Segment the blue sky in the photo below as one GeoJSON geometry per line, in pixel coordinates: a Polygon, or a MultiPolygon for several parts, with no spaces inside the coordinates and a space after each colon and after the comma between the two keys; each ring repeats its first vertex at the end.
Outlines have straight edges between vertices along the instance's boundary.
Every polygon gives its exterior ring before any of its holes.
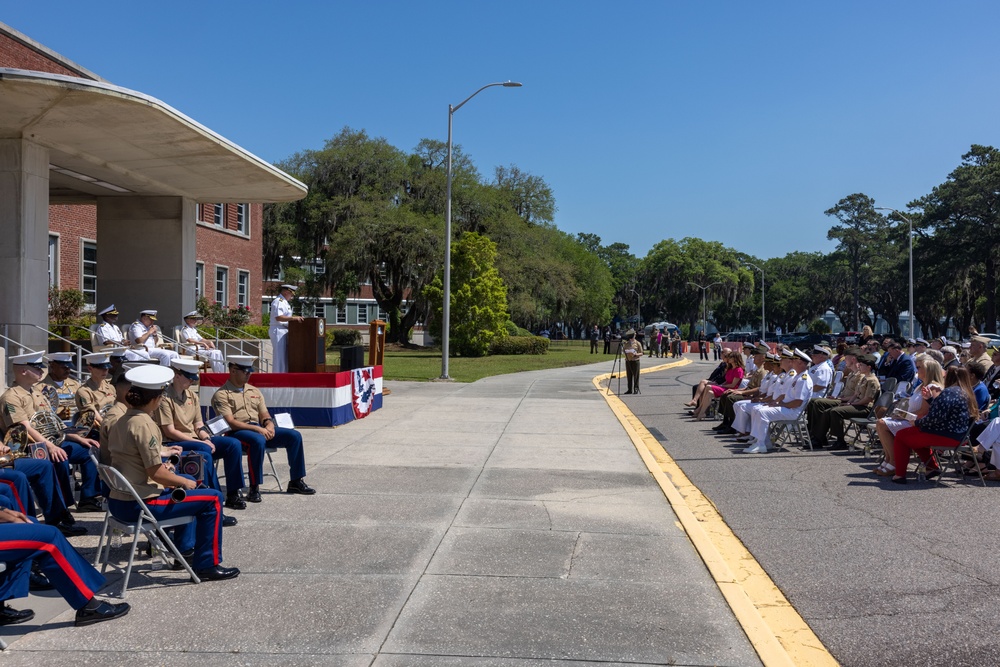
{"type": "Polygon", "coordinates": [[[827,208],[854,191],[868,193],[881,205],[899,208],[943,181],[972,143],[998,145],[999,72],[993,34],[1000,21],[1000,3],[992,2],[614,2],[368,2],[242,1],[146,3],[109,0],[93,3],[48,0],[43,3],[4,3],[0,20],[116,84],[155,96],[265,159],[276,162],[302,149],[317,148],[345,126],[363,129],[409,151],[424,137],[446,139],[448,103],[456,104],[485,83],[512,79],[524,88],[486,90],[455,114],[455,138],[487,177],[497,165],[514,164],[545,179],[555,191],[559,229],[599,234],[604,243],[625,242],[640,258],[660,239],[700,236],[767,259],[794,251],[829,251],[827,208]]]}

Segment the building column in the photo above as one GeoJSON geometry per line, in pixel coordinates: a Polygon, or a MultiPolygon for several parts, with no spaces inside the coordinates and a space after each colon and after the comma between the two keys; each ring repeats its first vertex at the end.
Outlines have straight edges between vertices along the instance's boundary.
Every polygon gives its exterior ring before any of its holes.
{"type": "MultiPolygon", "coordinates": [[[[16,340],[27,349],[47,351],[47,336],[44,331],[26,326],[2,326],[16,323],[31,324],[48,328],[48,243],[49,157],[48,149],[23,138],[0,139],[0,246],[0,289],[4,295],[0,299],[0,333],[16,340]]],[[[21,350],[11,343],[10,355],[20,354],[21,350]]]]}
{"type": "Polygon", "coordinates": [[[129,325],[137,319],[140,309],[158,309],[158,324],[165,335],[173,337],[173,327],[182,325],[182,316],[195,308],[196,224],[197,204],[192,200],[178,197],[129,196],[125,197],[100,197],[97,201],[97,311],[114,302],[120,314],[119,324],[126,333],[129,325]]]}

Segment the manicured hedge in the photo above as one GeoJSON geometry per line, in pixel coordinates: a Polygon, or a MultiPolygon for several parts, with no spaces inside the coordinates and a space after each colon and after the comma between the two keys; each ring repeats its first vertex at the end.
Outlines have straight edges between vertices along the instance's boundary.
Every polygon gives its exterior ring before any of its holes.
{"type": "Polygon", "coordinates": [[[534,355],[547,354],[549,347],[549,339],[536,336],[509,336],[495,341],[491,347],[490,354],[497,355],[511,355],[530,354],[534,355]]]}

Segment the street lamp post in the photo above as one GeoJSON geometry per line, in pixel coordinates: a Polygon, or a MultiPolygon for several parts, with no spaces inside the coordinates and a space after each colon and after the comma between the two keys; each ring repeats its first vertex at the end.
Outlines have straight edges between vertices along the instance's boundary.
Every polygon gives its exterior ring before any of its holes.
{"type": "Polygon", "coordinates": [[[688,284],[697,287],[703,291],[703,332],[707,338],[707,289],[723,283],[719,282],[715,282],[706,286],[702,286],[688,280],[688,284]]]}
{"type": "Polygon", "coordinates": [[[762,305],[762,334],[761,341],[766,343],[766,330],[765,307],[764,278],[764,273],[763,269],[749,262],[745,262],[746,265],[761,272],[762,305]]]}
{"type": "Polygon", "coordinates": [[[909,336],[912,340],[915,336],[914,322],[915,318],[914,309],[914,290],[913,267],[913,225],[912,218],[898,210],[890,207],[876,207],[876,210],[881,210],[892,211],[907,221],[909,226],[908,236],[909,244],[909,301],[908,305],[909,313],[909,336]]]}
{"type": "Polygon", "coordinates": [[[445,251],[444,258],[442,333],[442,370],[441,379],[445,380],[449,379],[450,308],[451,284],[451,214],[452,192],[452,129],[454,113],[479,93],[488,88],[497,86],[508,87],[522,87],[520,82],[505,81],[488,84],[477,90],[460,103],[454,106],[449,104],[448,117],[447,166],[446,207],[445,251]]]}
{"type": "Polygon", "coordinates": [[[637,314],[636,327],[638,328],[641,323],[641,305],[640,296],[638,292],[634,288],[630,288],[630,292],[634,293],[637,298],[637,314]]]}

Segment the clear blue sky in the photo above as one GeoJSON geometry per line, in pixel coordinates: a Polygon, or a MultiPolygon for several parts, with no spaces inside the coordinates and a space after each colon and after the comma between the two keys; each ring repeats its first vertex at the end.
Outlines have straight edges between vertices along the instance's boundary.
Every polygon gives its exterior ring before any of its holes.
{"type": "Polygon", "coordinates": [[[111,81],[155,96],[265,159],[276,162],[302,149],[318,148],[343,127],[362,128],[409,152],[423,137],[446,139],[448,102],[456,104],[485,83],[510,79],[523,82],[523,89],[488,89],[455,114],[455,138],[486,176],[498,165],[513,164],[548,181],[557,197],[557,226],[570,233],[593,232],[605,242],[624,241],[641,258],[658,239],[701,236],[767,259],[796,250],[829,252],[827,209],[849,193],[866,192],[882,205],[900,208],[944,180],[972,143],[1000,145],[1000,72],[994,34],[1000,22],[1000,4],[994,1],[682,2],[523,1],[485,2],[178,1],[166,3],[49,0],[3,4],[0,20],[111,81]]]}

